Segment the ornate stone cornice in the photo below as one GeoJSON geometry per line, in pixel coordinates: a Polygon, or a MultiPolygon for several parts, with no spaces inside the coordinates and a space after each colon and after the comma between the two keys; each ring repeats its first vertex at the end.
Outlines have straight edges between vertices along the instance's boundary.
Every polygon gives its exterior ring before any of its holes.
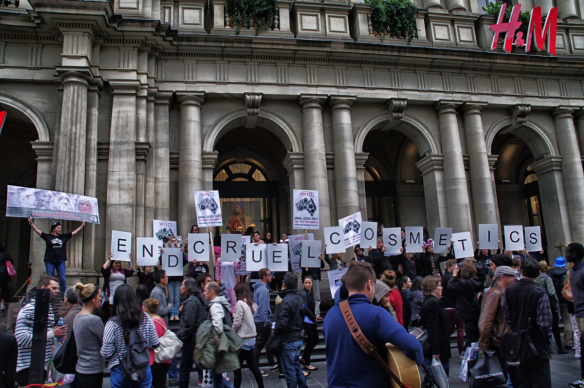
{"type": "Polygon", "coordinates": [[[37,156],[36,160],[40,162],[43,161],[53,161],[53,146],[54,146],[53,142],[30,141],[30,143],[37,156]]]}
{"type": "Polygon", "coordinates": [[[552,157],[547,157],[535,162],[531,163],[532,169],[539,175],[545,174],[554,171],[562,172],[562,162],[563,158],[560,156],[550,156],[552,157]]]}
{"type": "Polygon", "coordinates": [[[244,101],[247,113],[246,117],[245,128],[255,128],[260,109],[263,93],[244,93],[244,101]]]}
{"type": "Polygon", "coordinates": [[[423,176],[438,170],[443,170],[443,166],[444,156],[440,155],[431,154],[426,156],[417,162],[415,163],[416,167],[420,170],[423,176]]]}
{"type": "Polygon", "coordinates": [[[135,144],[136,156],[136,160],[145,162],[148,154],[151,148],[151,144],[148,142],[136,142],[135,144]]]}
{"type": "Polygon", "coordinates": [[[407,106],[407,99],[401,98],[392,98],[387,102],[387,106],[389,111],[390,120],[401,120],[404,115],[404,111],[407,106]]]}
{"type": "Polygon", "coordinates": [[[288,171],[289,175],[293,170],[298,169],[304,169],[304,153],[300,152],[288,152],[285,157],[283,163],[284,167],[288,171]]]}
{"type": "Polygon", "coordinates": [[[512,120],[513,124],[518,125],[524,124],[525,123],[527,119],[527,115],[529,114],[531,110],[531,106],[529,105],[520,105],[518,104],[511,108],[512,114],[512,120]]]}

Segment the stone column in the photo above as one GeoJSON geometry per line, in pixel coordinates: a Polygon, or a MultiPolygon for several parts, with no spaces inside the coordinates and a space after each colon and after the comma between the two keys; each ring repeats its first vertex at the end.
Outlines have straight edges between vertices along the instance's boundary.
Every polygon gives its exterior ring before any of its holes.
{"type": "Polygon", "coordinates": [[[147,107],[148,87],[143,84],[137,94],[136,107],[136,206],[135,225],[136,237],[141,237],[145,236],[145,202],[146,166],[147,156],[150,149],[150,145],[147,141],[147,107]]]}
{"type": "Polygon", "coordinates": [[[155,107],[155,141],[153,149],[154,155],[154,219],[161,220],[168,220],[170,215],[170,170],[169,129],[169,113],[170,99],[172,96],[172,92],[160,92],[156,94],[155,107]]]}
{"type": "MultiPolygon", "coordinates": [[[[97,86],[90,86],[87,97],[87,122],[85,166],[85,195],[93,197],[97,197],[97,162],[98,158],[97,151],[100,91],[103,86],[100,82],[97,86]]],[[[83,271],[95,271],[96,226],[95,224],[87,224],[82,231],[83,235],[83,271]]]]}
{"type": "Polygon", "coordinates": [[[196,213],[194,197],[194,191],[200,191],[203,187],[203,172],[201,156],[202,150],[201,111],[201,105],[204,100],[204,92],[176,92],[181,109],[180,130],[178,200],[178,231],[179,235],[186,236],[190,231],[191,225],[196,224],[196,213]]]}
{"type": "Polygon", "coordinates": [[[147,109],[146,132],[146,140],[150,145],[150,151],[146,157],[145,174],[144,212],[144,232],[146,236],[153,236],[154,203],[155,199],[154,178],[154,154],[153,149],[156,142],[155,131],[155,101],[156,89],[148,89],[147,109]]]}
{"type": "Polygon", "coordinates": [[[580,150],[581,154],[584,153],[584,108],[582,108],[575,112],[574,116],[576,120],[578,134],[580,150]]]}
{"type": "Polygon", "coordinates": [[[367,160],[369,156],[369,153],[355,153],[355,158],[357,173],[358,194],[359,198],[359,209],[361,212],[363,220],[368,219],[366,194],[365,175],[365,165],[367,160]]]}
{"type": "Polygon", "coordinates": [[[573,120],[573,109],[562,107],[558,107],[553,112],[559,149],[561,155],[563,159],[562,164],[562,169],[566,199],[569,212],[572,237],[575,241],[584,241],[584,224],[582,220],[584,216],[584,174],[581,156],[573,120]]]}
{"type": "Polygon", "coordinates": [[[450,226],[453,228],[453,232],[458,232],[473,231],[471,217],[471,211],[468,193],[468,188],[464,165],[462,150],[457,118],[456,109],[460,102],[452,101],[439,101],[435,107],[438,114],[441,140],[441,145],[444,158],[443,162],[444,174],[444,184],[446,195],[446,201],[448,208],[448,217],[450,226]]]}
{"type": "MultiPolygon", "coordinates": [[[[53,142],[48,142],[32,141],[30,143],[36,154],[37,167],[36,188],[40,189],[49,190],[52,188],[52,180],[53,142]]],[[[30,252],[31,272],[31,285],[35,286],[42,275],[46,273],[44,262],[44,255],[46,244],[31,228],[31,247],[30,252]]],[[[49,231],[50,227],[50,219],[35,219],[35,223],[38,228],[43,231],[49,231]]]]}
{"type": "Polygon", "coordinates": [[[326,156],[322,110],[326,96],[318,95],[301,95],[300,99],[303,115],[303,143],[305,159],[305,190],[319,190],[320,231],[315,231],[315,239],[320,239],[322,227],[330,224],[329,190],[328,189],[326,156]]]}
{"type": "Polygon", "coordinates": [[[443,167],[444,157],[441,155],[427,155],[416,163],[416,167],[421,171],[423,178],[427,225],[428,233],[432,239],[436,228],[445,226],[450,224],[448,216],[448,208],[445,194],[444,181],[444,165],[443,167]]]}
{"type": "Polygon", "coordinates": [[[572,234],[570,229],[571,217],[567,204],[564,185],[565,178],[562,173],[563,157],[547,157],[539,161],[531,163],[531,166],[537,174],[541,201],[541,205],[545,227],[549,257],[556,257],[561,255],[561,250],[554,247],[564,244],[567,244],[573,241],[579,241],[572,239],[572,234]]]}
{"type": "Polygon", "coordinates": [[[491,174],[482,121],[482,115],[481,111],[486,103],[476,103],[465,103],[461,109],[463,113],[466,138],[467,150],[469,157],[469,173],[470,177],[472,201],[474,212],[474,218],[475,224],[493,224],[497,223],[496,205],[495,196],[491,174]]]}
{"type": "MultiPolygon", "coordinates": [[[[291,210],[290,215],[294,205],[292,193],[294,189],[298,189],[303,190],[305,187],[305,174],[304,153],[300,152],[288,152],[284,159],[283,164],[288,173],[290,193],[288,203],[291,210]]],[[[289,222],[284,230],[288,231],[292,231],[292,220],[291,216],[289,222]]]]}
{"type": "Polygon", "coordinates": [[[130,232],[135,236],[135,218],[136,152],[136,94],[140,86],[139,81],[123,80],[110,80],[109,83],[112,88],[113,97],[109,149],[107,189],[106,250],[109,250],[111,239],[111,230],[130,232]]]}
{"type": "Polygon", "coordinates": [[[202,153],[203,186],[201,190],[213,190],[213,186],[215,167],[218,157],[218,152],[214,151],[206,151],[202,153]]]}
{"type": "Polygon", "coordinates": [[[355,158],[355,152],[351,112],[351,107],[356,98],[354,97],[336,97],[331,97],[333,137],[334,157],[334,168],[335,194],[337,206],[337,216],[341,218],[359,211],[359,196],[356,165],[355,158]]]}

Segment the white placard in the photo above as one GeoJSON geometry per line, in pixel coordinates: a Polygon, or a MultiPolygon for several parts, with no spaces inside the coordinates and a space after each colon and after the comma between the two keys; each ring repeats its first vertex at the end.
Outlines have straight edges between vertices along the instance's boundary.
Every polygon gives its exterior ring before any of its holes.
{"type": "Polygon", "coordinates": [[[250,244],[251,238],[252,237],[248,235],[246,236],[241,236],[241,256],[240,254],[241,260],[240,265],[235,267],[235,274],[238,275],[247,275],[251,274],[251,272],[247,270],[246,255],[246,253],[247,245],[250,244]]]}
{"type": "Polygon", "coordinates": [[[499,228],[497,224],[479,224],[479,249],[498,249],[498,243],[499,239],[498,234],[498,230],[499,228]]]}
{"type": "MultiPolygon", "coordinates": [[[[288,236],[288,244],[291,264],[293,271],[299,272],[301,271],[300,262],[300,258],[302,251],[302,247],[301,242],[305,239],[305,235],[303,234],[301,235],[292,235],[288,236]]],[[[314,238],[312,233],[308,233],[308,240],[313,240],[314,238]]]]}
{"type": "Polygon", "coordinates": [[[140,237],[136,239],[137,260],[138,266],[154,266],[158,265],[159,257],[159,239],[152,237],[140,237]]]}
{"type": "Polygon", "coordinates": [[[207,227],[222,226],[223,224],[220,203],[219,192],[215,190],[215,191],[194,191],[196,213],[197,215],[197,222],[199,227],[207,227]]]}
{"type": "MultiPolygon", "coordinates": [[[[383,228],[382,233],[383,244],[386,249],[384,254],[387,256],[393,255],[397,255],[401,253],[402,244],[401,239],[401,228],[397,227],[393,228],[383,228]]],[[[369,247],[364,247],[361,245],[365,252],[367,252],[369,247]]],[[[372,247],[376,249],[376,245],[372,247]]]]}
{"type": "Polygon", "coordinates": [[[126,261],[131,261],[131,256],[132,238],[132,233],[112,230],[112,234],[111,247],[112,256],[111,260],[126,261]]]}
{"type": "Polygon", "coordinates": [[[526,250],[529,252],[537,252],[541,251],[542,247],[541,236],[541,231],[539,226],[535,226],[531,227],[524,227],[525,242],[526,250]]]}
{"type": "Polygon", "coordinates": [[[344,240],[343,228],[340,226],[333,227],[324,227],[324,237],[326,246],[325,248],[327,254],[340,253],[345,253],[346,249],[345,247],[344,240]]]}
{"type": "MultiPolygon", "coordinates": [[[[221,258],[222,262],[233,262],[238,261],[241,256],[241,252],[242,240],[240,235],[234,234],[221,234],[221,258]]],[[[249,246],[246,248],[249,249],[249,246]]]]}
{"type": "Polygon", "coordinates": [[[303,190],[293,190],[293,229],[300,229],[319,230],[319,191],[303,190]]]}
{"type": "Polygon", "coordinates": [[[474,257],[474,249],[470,232],[463,232],[459,233],[452,233],[452,239],[454,243],[455,257],[457,259],[474,257]]]}
{"type": "Polygon", "coordinates": [[[334,298],[338,288],[340,288],[342,284],[341,277],[347,272],[348,268],[344,268],[340,270],[329,270],[328,273],[329,285],[331,293],[331,296],[334,298]]]}
{"type": "Polygon", "coordinates": [[[434,244],[433,249],[434,253],[448,253],[448,249],[451,243],[452,233],[452,228],[437,228],[435,231],[434,240],[434,244]]]}
{"type": "Polygon", "coordinates": [[[423,227],[419,226],[412,226],[410,227],[405,228],[406,237],[405,235],[406,243],[406,253],[416,253],[423,252],[423,246],[422,248],[423,238],[423,227]]]}
{"type": "Polygon", "coordinates": [[[368,247],[371,246],[375,248],[377,243],[377,222],[362,221],[361,227],[360,246],[363,247],[367,247],[367,249],[363,248],[364,252],[368,251],[368,247]]]}
{"type": "Polygon", "coordinates": [[[191,262],[195,260],[203,262],[208,262],[210,257],[210,252],[209,235],[205,233],[194,233],[196,234],[188,233],[188,261],[191,262]]]}
{"type": "Polygon", "coordinates": [[[304,241],[301,243],[302,249],[301,260],[301,264],[300,264],[302,268],[321,268],[321,261],[318,257],[322,251],[322,244],[320,240],[310,241],[304,241]]]}
{"type": "Polygon", "coordinates": [[[288,244],[269,244],[267,247],[267,252],[268,262],[267,266],[271,271],[278,272],[284,272],[288,271],[288,244]]]}
{"type": "MultiPolygon", "coordinates": [[[[153,236],[162,242],[166,240],[168,237],[177,235],[177,225],[176,221],[153,220],[153,236]]],[[[162,248],[162,243],[160,243],[160,248],[162,248]]]]}
{"type": "Polygon", "coordinates": [[[162,254],[161,263],[162,267],[166,272],[167,276],[183,276],[183,254],[180,248],[165,248],[162,254]]]}
{"type": "Polygon", "coordinates": [[[504,228],[505,249],[512,251],[522,251],[525,246],[523,237],[523,227],[520,225],[505,225],[504,228]]]}
{"type": "Polygon", "coordinates": [[[246,252],[246,267],[247,271],[258,271],[263,268],[268,268],[267,251],[267,244],[252,244],[247,245],[246,252]]]}
{"type": "Polygon", "coordinates": [[[361,211],[353,214],[339,220],[339,226],[343,227],[344,240],[345,248],[351,247],[360,243],[361,229],[362,220],[361,211]]]}

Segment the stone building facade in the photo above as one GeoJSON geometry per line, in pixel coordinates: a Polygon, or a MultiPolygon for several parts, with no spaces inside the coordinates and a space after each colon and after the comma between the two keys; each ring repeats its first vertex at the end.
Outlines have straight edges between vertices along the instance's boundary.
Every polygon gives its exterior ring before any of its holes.
{"type": "MultiPolygon", "coordinates": [[[[387,226],[424,226],[431,237],[438,226],[477,234],[477,224],[541,225],[551,258],[560,255],[559,245],[584,239],[584,175],[582,163],[584,148],[584,0],[556,1],[559,11],[556,56],[516,48],[510,53],[490,48],[495,18],[482,13],[477,0],[413,0],[420,10],[417,20],[418,38],[410,42],[393,38],[379,39],[371,29],[371,7],[351,0],[279,1],[275,28],[259,32],[243,29],[236,35],[225,14],[225,0],[118,0],[114,1],[22,0],[19,8],[0,7],[0,109],[9,112],[0,140],[0,183],[90,195],[99,199],[101,225],[88,225],[69,245],[68,275],[75,279],[93,276],[106,258],[112,230],[130,231],[137,237],[152,235],[152,220],[177,220],[179,235],[186,235],[195,219],[193,191],[219,189],[225,213],[238,203],[255,209],[256,228],[278,234],[291,231],[291,195],[293,188],[319,190],[321,226],[357,211],[387,226]]],[[[43,273],[44,242],[31,234],[25,220],[0,217],[0,240],[16,258],[21,277],[31,260],[33,281],[43,273]]],[[[552,0],[520,0],[524,11],[541,5],[544,16],[553,5],[552,0]]],[[[37,220],[42,230],[48,230],[49,220],[37,220]]],[[[65,223],[65,232],[76,225],[65,223]]],[[[0,196],[4,207],[6,190],[0,196]]]]}

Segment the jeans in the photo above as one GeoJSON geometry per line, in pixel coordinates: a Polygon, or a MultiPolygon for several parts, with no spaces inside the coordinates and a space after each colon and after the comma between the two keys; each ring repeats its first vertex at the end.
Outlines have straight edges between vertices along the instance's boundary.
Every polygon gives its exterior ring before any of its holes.
{"type": "Polygon", "coordinates": [[[280,358],[282,371],[286,378],[287,388],[296,388],[297,386],[301,388],[307,388],[306,380],[302,371],[301,365],[299,360],[300,352],[302,345],[302,341],[295,341],[297,342],[283,343],[282,350],[280,358]]]}
{"type": "Polygon", "coordinates": [[[170,380],[178,380],[179,376],[179,374],[177,364],[177,359],[175,355],[172,360],[169,367],[168,371],[168,375],[170,380]]]}
{"type": "Polygon", "coordinates": [[[313,292],[315,303],[315,313],[318,317],[320,314],[320,305],[321,301],[320,290],[320,280],[313,280],[313,292]]]}
{"type": "Polygon", "coordinates": [[[222,374],[216,374],[214,370],[213,373],[213,388],[233,388],[233,387],[228,381],[223,378],[222,374]]]}
{"type": "Polygon", "coordinates": [[[61,260],[56,261],[45,261],[45,264],[47,275],[53,277],[55,270],[57,271],[60,287],[61,293],[65,293],[66,289],[66,285],[65,272],[66,272],[65,261],[61,260]]]}
{"type": "Polygon", "coordinates": [[[148,367],[147,375],[144,381],[139,383],[133,383],[130,381],[125,380],[121,367],[122,366],[117,365],[111,370],[110,377],[110,386],[113,388],[152,388],[152,376],[150,367],[148,367]]]}
{"type": "Polygon", "coordinates": [[[190,374],[192,369],[193,361],[193,354],[195,347],[196,343],[193,341],[183,342],[182,352],[182,356],[181,363],[179,369],[179,388],[188,388],[190,380],[190,374]]]}
{"type": "Polygon", "coordinates": [[[182,282],[178,281],[172,281],[168,283],[167,288],[169,303],[171,304],[171,308],[170,317],[179,317],[180,299],[180,289],[182,282]]]}

